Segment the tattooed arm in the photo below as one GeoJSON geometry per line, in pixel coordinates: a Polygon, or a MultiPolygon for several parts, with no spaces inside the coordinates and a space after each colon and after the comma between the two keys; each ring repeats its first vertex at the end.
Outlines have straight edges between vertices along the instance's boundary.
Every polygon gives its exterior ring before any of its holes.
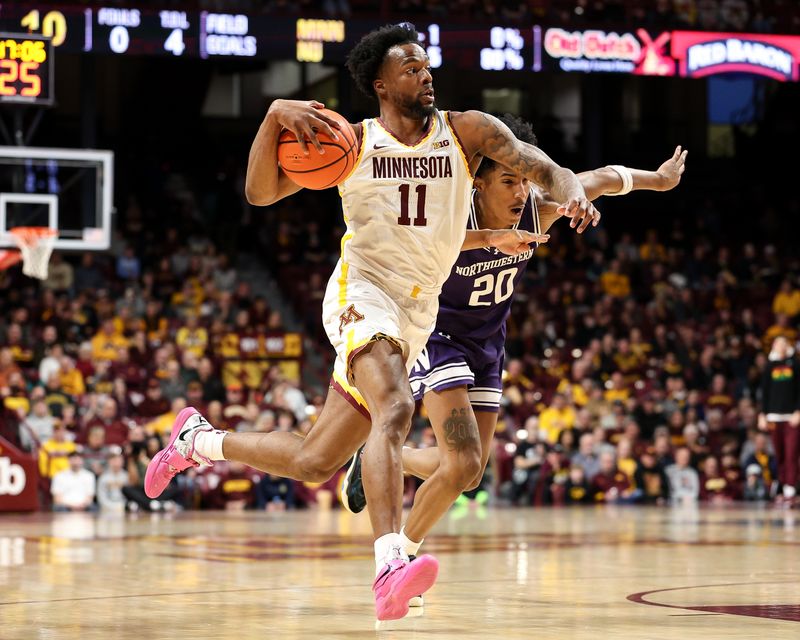
{"type": "Polygon", "coordinates": [[[577,231],[581,232],[592,222],[594,215],[594,207],[588,199],[581,183],[572,171],[557,164],[539,148],[518,140],[506,126],[495,117],[479,111],[469,111],[461,113],[451,112],[450,119],[454,130],[463,146],[468,162],[472,165],[477,156],[485,156],[525,176],[551,194],[554,200],[560,203],[563,208],[563,214],[572,218],[571,226],[579,226],[577,231]]]}

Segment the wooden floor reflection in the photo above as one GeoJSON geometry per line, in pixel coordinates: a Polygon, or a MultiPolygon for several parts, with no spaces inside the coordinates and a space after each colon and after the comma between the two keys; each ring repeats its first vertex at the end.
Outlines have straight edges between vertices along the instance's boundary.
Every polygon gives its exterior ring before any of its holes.
{"type": "Polygon", "coordinates": [[[688,509],[588,507],[564,509],[451,511],[424,546],[441,561],[440,580],[427,596],[423,615],[375,627],[371,589],[372,549],[368,517],[334,510],[282,514],[205,512],[111,517],[74,514],[56,515],[0,516],[0,636],[3,640],[81,638],[125,639],[192,638],[270,639],[379,638],[519,638],[660,639],[683,638],[800,638],[800,513],[769,508],[688,509]]]}

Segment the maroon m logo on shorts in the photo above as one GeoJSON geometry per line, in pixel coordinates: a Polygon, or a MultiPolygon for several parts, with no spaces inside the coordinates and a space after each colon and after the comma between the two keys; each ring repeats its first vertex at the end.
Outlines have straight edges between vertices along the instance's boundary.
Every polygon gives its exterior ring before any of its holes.
{"type": "Polygon", "coordinates": [[[340,317],[339,334],[341,335],[345,326],[351,323],[354,323],[363,320],[365,316],[357,311],[352,303],[340,317]]]}

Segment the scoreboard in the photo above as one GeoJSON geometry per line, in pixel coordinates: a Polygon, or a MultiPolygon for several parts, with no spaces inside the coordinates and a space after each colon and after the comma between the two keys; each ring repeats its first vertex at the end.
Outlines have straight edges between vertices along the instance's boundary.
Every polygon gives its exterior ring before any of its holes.
{"type": "MultiPolygon", "coordinates": [[[[381,25],[374,21],[295,18],[268,15],[156,9],[143,2],[130,8],[118,6],[64,7],[47,3],[0,2],[0,32],[23,33],[25,41],[0,47],[0,95],[23,101],[52,99],[52,46],[56,51],[124,56],[149,55],[219,59],[292,60],[340,65],[361,37],[381,25]],[[41,37],[51,40],[40,54],[41,37]],[[32,58],[45,56],[40,63],[32,58]]],[[[719,73],[744,72],[792,82],[800,81],[800,35],[730,34],[633,28],[611,31],[533,25],[514,27],[503,25],[443,24],[427,21],[416,24],[422,46],[426,49],[432,67],[452,71],[503,71],[575,73],[618,73],[640,75],[700,77],[719,73]]]]}
{"type": "Polygon", "coordinates": [[[53,80],[54,76],[52,44],[49,38],[0,32],[0,102],[9,102],[39,105],[51,105],[53,100],[53,80]]]}
{"type": "MultiPolygon", "coordinates": [[[[337,64],[343,63],[348,52],[361,37],[380,25],[368,20],[301,19],[271,16],[145,8],[142,2],[137,9],[117,6],[65,7],[43,3],[0,3],[0,30],[49,37],[57,50],[76,53],[96,53],[112,55],[154,55],[208,58],[248,58],[264,60],[289,59],[337,64]]],[[[532,70],[534,66],[534,29],[493,26],[451,25],[424,22],[415,25],[434,68],[504,70],[532,70]]]]}

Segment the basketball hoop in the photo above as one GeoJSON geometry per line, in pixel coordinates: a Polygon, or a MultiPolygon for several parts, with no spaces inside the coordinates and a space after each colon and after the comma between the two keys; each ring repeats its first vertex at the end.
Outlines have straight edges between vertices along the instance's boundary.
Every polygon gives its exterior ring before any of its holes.
{"type": "Polygon", "coordinates": [[[21,253],[23,264],[23,275],[42,280],[47,279],[49,259],[52,253],[57,233],[56,229],[45,227],[17,227],[8,229],[21,253]]]}
{"type": "Polygon", "coordinates": [[[22,258],[20,252],[16,250],[12,250],[0,249],[0,270],[4,270],[7,269],[21,261],[22,258]]]}

